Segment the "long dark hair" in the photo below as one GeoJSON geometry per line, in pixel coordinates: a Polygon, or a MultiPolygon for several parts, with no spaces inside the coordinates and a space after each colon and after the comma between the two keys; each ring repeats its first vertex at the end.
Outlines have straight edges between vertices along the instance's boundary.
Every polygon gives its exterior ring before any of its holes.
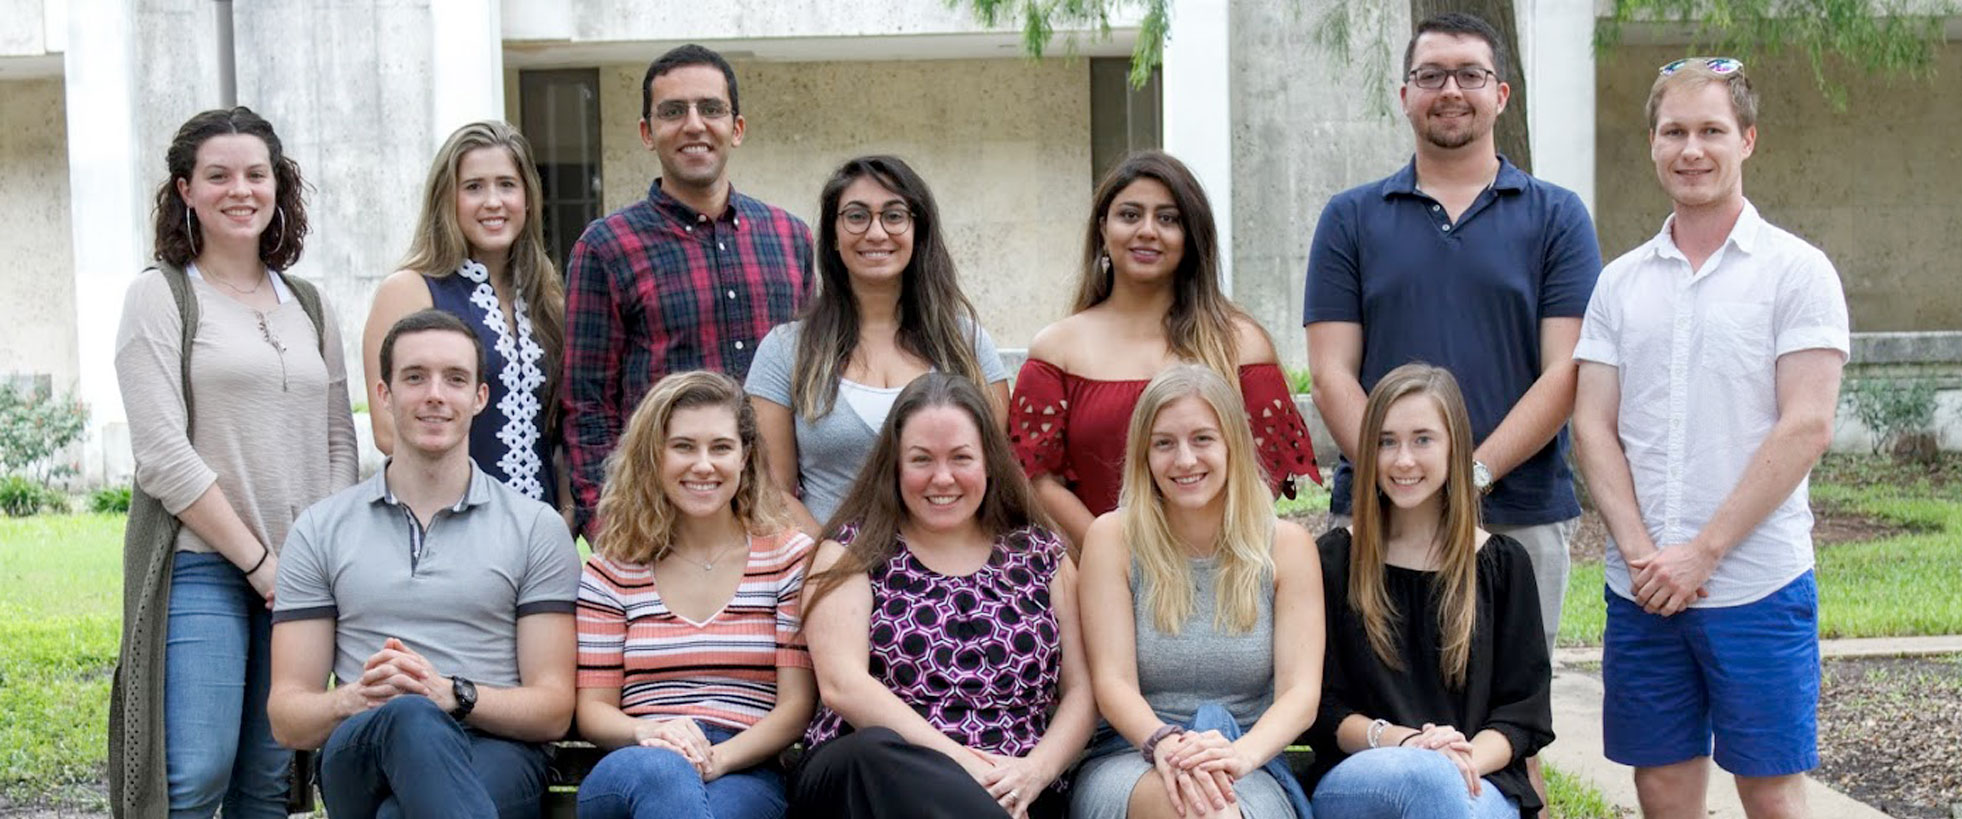
{"type": "Polygon", "coordinates": [[[300,258],[308,228],[304,197],[304,183],[297,162],[284,154],[282,144],[270,123],[245,106],[205,111],[193,116],[178,129],[165,155],[169,176],[159,187],[155,197],[154,224],[154,258],[180,268],[192,262],[203,243],[202,235],[194,237],[191,231],[202,229],[191,226],[189,208],[176,188],[179,180],[189,182],[195,170],[197,152],[206,140],[220,135],[243,134],[258,137],[267,147],[276,186],[276,217],[259,238],[259,259],[271,270],[285,270],[300,258]]]}
{"type": "Polygon", "coordinates": [[[1163,321],[1167,347],[1180,359],[1200,363],[1220,373],[1237,394],[1239,389],[1236,320],[1255,323],[1223,293],[1218,284],[1220,251],[1213,212],[1202,186],[1182,161],[1156,150],[1131,153],[1107,174],[1096,189],[1093,211],[1085,230],[1081,277],[1072,312],[1082,312],[1108,299],[1114,287],[1115,268],[1106,263],[1102,225],[1116,196],[1139,179],[1157,180],[1170,191],[1185,236],[1183,251],[1174,275],[1173,302],[1163,321]]]}
{"type": "Polygon", "coordinates": [[[838,249],[837,226],[843,193],[855,181],[868,177],[904,200],[912,216],[913,249],[901,279],[895,342],[899,348],[928,362],[934,369],[962,376],[982,386],[984,376],[973,350],[979,327],[975,309],[959,288],[955,265],[940,232],[937,206],[928,186],[902,159],[878,154],[847,160],[822,188],[817,257],[821,286],[803,316],[797,347],[792,388],[792,409],[811,420],[829,413],[835,403],[839,380],[859,341],[860,317],[849,274],[838,249]]]}
{"type": "Polygon", "coordinates": [[[1016,462],[1004,432],[993,422],[989,403],[978,385],[968,379],[941,372],[930,372],[916,379],[900,392],[858,477],[824,531],[824,539],[840,540],[847,526],[857,526],[844,556],[828,569],[810,577],[803,609],[808,612],[822,599],[850,577],[862,575],[891,559],[898,549],[898,533],[908,514],[898,487],[901,433],[912,417],[924,408],[953,407],[967,413],[979,432],[987,486],[976,516],[979,527],[993,538],[1030,526],[1049,526],[1030,485],[1016,462]]]}

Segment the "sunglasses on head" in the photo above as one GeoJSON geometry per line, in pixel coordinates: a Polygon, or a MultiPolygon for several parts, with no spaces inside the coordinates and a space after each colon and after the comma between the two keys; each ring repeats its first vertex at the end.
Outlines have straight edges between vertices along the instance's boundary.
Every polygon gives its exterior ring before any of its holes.
{"type": "Polygon", "coordinates": [[[1728,75],[1742,70],[1744,66],[1743,61],[1729,57],[1693,57],[1675,60],[1660,67],[1659,74],[1663,76],[1671,75],[1687,65],[1700,64],[1706,67],[1713,73],[1720,75],[1728,75]]]}

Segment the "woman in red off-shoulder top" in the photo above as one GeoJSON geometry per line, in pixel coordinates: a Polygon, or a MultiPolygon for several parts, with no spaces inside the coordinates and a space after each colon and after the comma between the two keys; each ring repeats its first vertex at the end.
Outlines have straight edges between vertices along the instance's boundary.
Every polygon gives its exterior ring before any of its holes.
{"type": "Polygon", "coordinates": [[[1085,240],[1084,269],[1072,314],[1040,331],[1033,340],[1009,405],[1011,443],[1043,506],[1076,551],[1091,520],[1119,504],[1123,453],[1133,408],[1148,381],[1161,369],[1179,360],[1199,362],[1229,376],[1240,388],[1270,489],[1292,496],[1292,476],[1305,475],[1320,483],[1306,426],[1295,407],[1267,332],[1220,291],[1217,237],[1208,200],[1193,174],[1178,160],[1157,150],[1129,155],[1100,183],[1085,240]]]}

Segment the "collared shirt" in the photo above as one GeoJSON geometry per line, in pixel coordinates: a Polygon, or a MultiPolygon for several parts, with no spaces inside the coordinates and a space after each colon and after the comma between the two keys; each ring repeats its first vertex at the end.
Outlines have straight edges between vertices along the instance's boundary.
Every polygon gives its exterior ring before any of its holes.
{"type": "Polygon", "coordinates": [[[812,288],[812,243],[810,229],[794,215],[730,190],[727,209],[715,218],[696,212],[664,192],[658,179],[645,198],[588,225],[569,258],[564,376],[565,435],[579,531],[587,531],[604,481],[604,465],[628,417],[651,386],[667,373],[703,369],[723,372],[742,382],[758,345],[771,328],[792,318],[812,288]]]}
{"type": "MultiPolygon", "coordinates": [[[[1670,217],[1659,234],[1606,267],[1585,318],[1576,358],[1616,367],[1620,386],[1617,432],[1632,473],[1642,518],[1654,543],[1665,548],[1688,542],[1710,522],[1719,505],[1746,476],[1750,461],[1778,419],[1775,360],[1786,353],[1809,349],[1849,350],[1849,322],[1840,279],[1822,251],[1768,223],[1748,201],[1724,244],[1695,271],[1672,239],[1670,217]]],[[[1750,603],[1786,585],[1813,566],[1812,523],[1805,480],[1723,558],[1705,587],[1710,597],[1691,603],[1702,608],[1750,603]]],[[[1631,597],[1630,573],[1617,548],[1605,554],[1607,586],[1619,595],[1631,597]]]]}
{"type": "Polygon", "coordinates": [[[327,498],[302,512],[281,550],[273,622],[328,618],[335,621],[335,677],[343,682],[358,679],[366,661],[392,636],[426,657],[439,672],[498,687],[518,686],[517,619],[537,613],[573,613],[581,565],[561,516],[555,510],[506,486],[472,465],[468,489],[460,500],[434,514],[425,528],[388,487],[386,466],[371,478],[327,498]]]}
{"type": "MultiPolygon", "coordinates": [[[[1365,393],[1395,367],[1420,360],[1453,372],[1466,403],[1474,440],[1483,441],[1531,388],[1541,374],[1540,323],[1546,318],[1582,317],[1600,267],[1599,249],[1590,217],[1576,194],[1528,175],[1502,157],[1495,181],[1453,222],[1441,204],[1417,188],[1415,161],[1390,177],[1337,194],[1324,209],[1312,242],[1304,298],[1304,324],[1329,321],[1361,324],[1363,344],[1359,381],[1365,393]]],[[[1499,525],[1536,525],[1576,518],[1580,512],[1566,460],[1567,434],[1564,426],[1555,438],[1500,479],[1483,503],[1484,520],[1499,525]]],[[[1332,483],[1331,512],[1349,513],[1353,473],[1346,459],[1339,464],[1332,483]]]]}

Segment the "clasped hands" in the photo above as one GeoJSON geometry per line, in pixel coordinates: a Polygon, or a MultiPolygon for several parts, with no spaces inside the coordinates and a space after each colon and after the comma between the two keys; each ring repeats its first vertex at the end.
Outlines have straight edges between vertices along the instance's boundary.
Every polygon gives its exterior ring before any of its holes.
{"type": "Polygon", "coordinates": [[[397,697],[405,695],[418,695],[427,697],[446,713],[456,708],[453,688],[449,678],[438,673],[426,658],[410,649],[398,639],[390,637],[386,640],[383,647],[366,661],[361,677],[352,684],[343,683],[336,691],[343,697],[343,712],[349,716],[380,706],[397,697]]]}
{"type": "Polygon", "coordinates": [[[724,772],[722,755],[692,718],[682,717],[667,720],[646,719],[638,720],[635,729],[635,740],[640,747],[663,748],[679,754],[693,766],[706,782],[715,780],[724,772]]]}
{"type": "Polygon", "coordinates": [[[1396,746],[1431,750],[1443,754],[1457,768],[1464,779],[1469,793],[1475,798],[1482,793],[1482,779],[1473,762],[1473,746],[1469,739],[1453,726],[1425,723],[1417,733],[1406,738],[1396,746]]]}
{"type": "Polygon", "coordinates": [[[1202,732],[1187,731],[1165,736],[1154,747],[1154,766],[1176,813],[1182,817],[1193,813],[1210,814],[1226,810],[1229,805],[1238,803],[1232,784],[1260,765],[1216,729],[1202,732]]]}
{"type": "Polygon", "coordinates": [[[963,767],[1013,819],[1026,819],[1029,806],[1048,786],[1056,775],[1030,756],[1015,757],[968,747],[967,759],[958,760],[963,767]]]}
{"type": "Polygon", "coordinates": [[[1698,542],[1692,541],[1660,549],[1652,548],[1646,555],[1626,560],[1631,576],[1632,599],[1648,613],[1666,617],[1679,613],[1697,598],[1709,597],[1705,586],[1720,560],[1720,554],[1698,542]]]}

